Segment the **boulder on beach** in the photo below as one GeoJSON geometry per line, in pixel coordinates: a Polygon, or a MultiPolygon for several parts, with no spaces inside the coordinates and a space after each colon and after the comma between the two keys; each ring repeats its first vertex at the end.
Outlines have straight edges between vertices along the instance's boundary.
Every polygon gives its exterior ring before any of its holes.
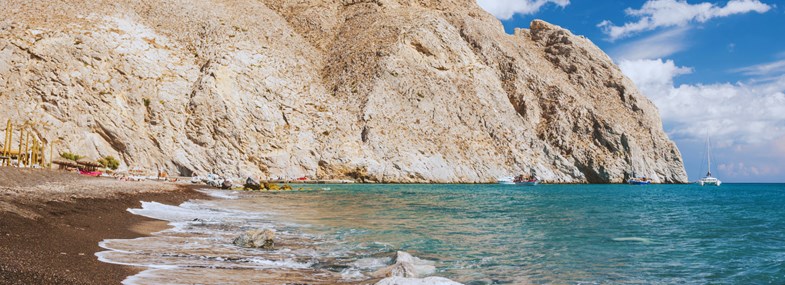
{"type": "Polygon", "coordinates": [[[259,182],[255,181],[253,178],[249,177],[248,177],[244,185],[244,189],[249,190],[261,190],[262,186],[259,182]]]}
{"type": "Polygon", "coordinates": [[[372,275],[379,278],[388,277],[397,277],[418,278],[432,274],[435,272],[434,261],[423,260],[405,252],[398,251],[395,260],[394,264],[376,271],[372,275]]]}
{"type": "Polygon", "coordinates": [[[397,277],[389,277],[379,281],[374,285],[460,285],[463,283],[459,283],[446,278],[440,277],[415,278],[397,277]]]}
{"type": "Polygon", "coordinates": [[[241,247],[252,248],[273,249],[274,245],[275,231],[270,229],[264,229],[262,230],[251,230],[244,233],[234,239],[233,244],[241,247]]]}

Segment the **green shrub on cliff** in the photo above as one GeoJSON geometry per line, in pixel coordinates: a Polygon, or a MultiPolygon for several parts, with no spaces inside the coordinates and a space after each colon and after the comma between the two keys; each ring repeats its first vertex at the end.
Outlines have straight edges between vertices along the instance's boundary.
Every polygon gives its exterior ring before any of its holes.
{"type": "Polygon", "coordinates": [[[60,158],[61,157],[68,160],[76,161],[85,157],[80,155],[68,152],[64,152],[60,154],[60,158]]]}
{"type": "Polygon", "coordinates": [[[104,156],[96,161],[104,167],[107,168],[114,170],[118,169],[120,163],[117,159],[112,156],[104,156]]]}

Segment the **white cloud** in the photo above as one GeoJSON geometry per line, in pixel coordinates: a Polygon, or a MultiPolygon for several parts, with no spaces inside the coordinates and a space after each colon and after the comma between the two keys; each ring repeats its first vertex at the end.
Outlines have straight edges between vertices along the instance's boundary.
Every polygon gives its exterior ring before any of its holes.
{"type": "Polygon", "coordinates": [[[667,30],[633,42],[625,44],[613,49],[611,53],[615,59],[624,60],[654,59],[666,57],[678,52],[682,51],[687,48],[687,42],[685,38],[689,28],[685,27],[680,27],[667,30]]]}
{"type": "Polygon", "coordinates": [[[510,19],[515,14],[532,14],[538,12],[541,8],[543,6],[549,3],[555,4],[561,7],[564,7],[570,4],[570,0],[477,0],[477,3],[484,9],[498,18],[504,20],[510,19]]]}
{"type": "Polygon", "coordinates": [[[780,167],[776,165],[768,164],[759,164],[749,165],[749,163],[741,162],[737,162],[735,163],[727,163],[718,165],[719,170],[729,174],[730,177],[738,178],[751,177],[756,177],[774,175],[780,174],[782,171],[780,167]]]}
{"type": "Polygon", "coordinates": [[[639,18],[638,22],[628,22],[621,26],[617,26],[606,20],[597,25],[604,30],[611,40],[615,40],[633,34],[640,32],[653,30],[660,27],[685,26],[691,22],[705,22],[711,19],[721,17],[752,12],[765,13],[773,7],[763,3],[758,0],[730,0],[722,7],[706,2],[695,4],[690,4],[683,0],[648,0],[641,8],[637,10],[630,8],[626,9],[625,13],[630,16],[639,18]]]}
{"type": "Polygon", "coordinates": [[[774,147],[778,150],[776,151],[780,153],[785,153],[785,137],[783,137],[776,140],[775,141],[774,147]]]}
{"type": "Polygon", "coordinates": [[[655,97],[666,96],[664,92],[673,87],[673,78],[679,75],[692,73],[692,69],[687,67],[679,67],[671,60],[664,61],[660,58],[655,60],[623,60],[618,64],[622,70],[645,94],[652,93],[655,97]],[[644,90],[649,92],[644,92],[644,90]]]}
{"type": "MultiPolygon", "coordinates": [[[[679,67],[671,60],[621,60],[619,65],[623,72],[634,81],[642,93],[652,100],[659,109],[665,130],[679,145],[686,157],[699,158],[707,133],[711,134],[712,141],[718,175],[731,181],[769,181],[782,182],[785,166],[781,162],[785,157],[785,75],[765,80],[751,80],[744,83],[686,84],[674,86],[674,77],[693,72],[691,68],[679,67]]],[[[691,175],[700,175],[698,168],[694,168],[691,175]]],[[[701,167],[704,172],[706,166],[694,165],[692,167],[701,167]]]]}
{"type": "Polygon", "coordinates": [[[785,149],[781,148],[785,137],[781,137],[773,142],[758,144],[752,144],[727,150],[719,155],[724,158],[716,165],[716,169],[722,174],[724,178],[737,181],[760,181],[783,182],[783,175],[785,172],[785,165],[782,164],[782,160],[785,159],[785,149]]]}
{"type": "Polygon", "coordinates": [[[755,65],[734,70],[735,71],[746,75],[757,76],[762,76],[776,74],[780,74],[785,73],[785,59],[772,62],[761,64],[755,65]]]}
{"type": "Polygon", "coordinates": [[[673,81],[674,77],[691,72],[689,68],[679,67],[672,61],[657,60],[621,60],[619,65],[624,73],[633,80],[642,92],[654,102],[659,109],[666,131],[676,139],[702,140],[708,131],[721,144],[726,146],[768,143],[785,136],[785,75],[766,83],[759,84],[729,83],[685,85],[674,86],[673,81]]]}

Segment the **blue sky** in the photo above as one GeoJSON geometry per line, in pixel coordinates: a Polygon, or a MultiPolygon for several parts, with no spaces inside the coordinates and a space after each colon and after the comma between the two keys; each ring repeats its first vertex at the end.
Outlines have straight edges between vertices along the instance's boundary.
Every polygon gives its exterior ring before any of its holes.
{"type": "Polygon", "coordinates": [[[707,133],[711,134],[713,149],[712,172],[726,182],[785,182],[785,2],[769,0],[690,1],[679,0],[613,1],[571,0],[478,0],[479,5],[501,19],[508,33],[519,27],[527,28],[532,19],[541,19],[568,29],[575,34],[586,36],[612,57],[621,68],[659,108],[665,130],[681,149],[691,181],[699,178],[706,172],[704,148],[707,133]]]}

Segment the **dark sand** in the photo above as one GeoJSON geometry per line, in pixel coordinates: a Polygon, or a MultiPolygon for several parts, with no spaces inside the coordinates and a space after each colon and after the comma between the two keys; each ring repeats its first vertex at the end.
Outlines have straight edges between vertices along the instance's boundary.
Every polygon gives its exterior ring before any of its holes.
{"type": "Polygon", "coordinates": [[[160,182],[122,182],[106,178],[93,178],[60,171],[19,169],[0,166],[0,284],[118,284],[128,276],[135,274],[143,269],[99,262],[94,254],[102,249],[97,244],[106,238],[131,238],[143,236],[166,228],[166,223],[131,214],[126,209],[140,206],[140,201],[154,201],[170,204],[178,204],[190,199],[207,197],[193,190],[194,186],[160,182]]]}

